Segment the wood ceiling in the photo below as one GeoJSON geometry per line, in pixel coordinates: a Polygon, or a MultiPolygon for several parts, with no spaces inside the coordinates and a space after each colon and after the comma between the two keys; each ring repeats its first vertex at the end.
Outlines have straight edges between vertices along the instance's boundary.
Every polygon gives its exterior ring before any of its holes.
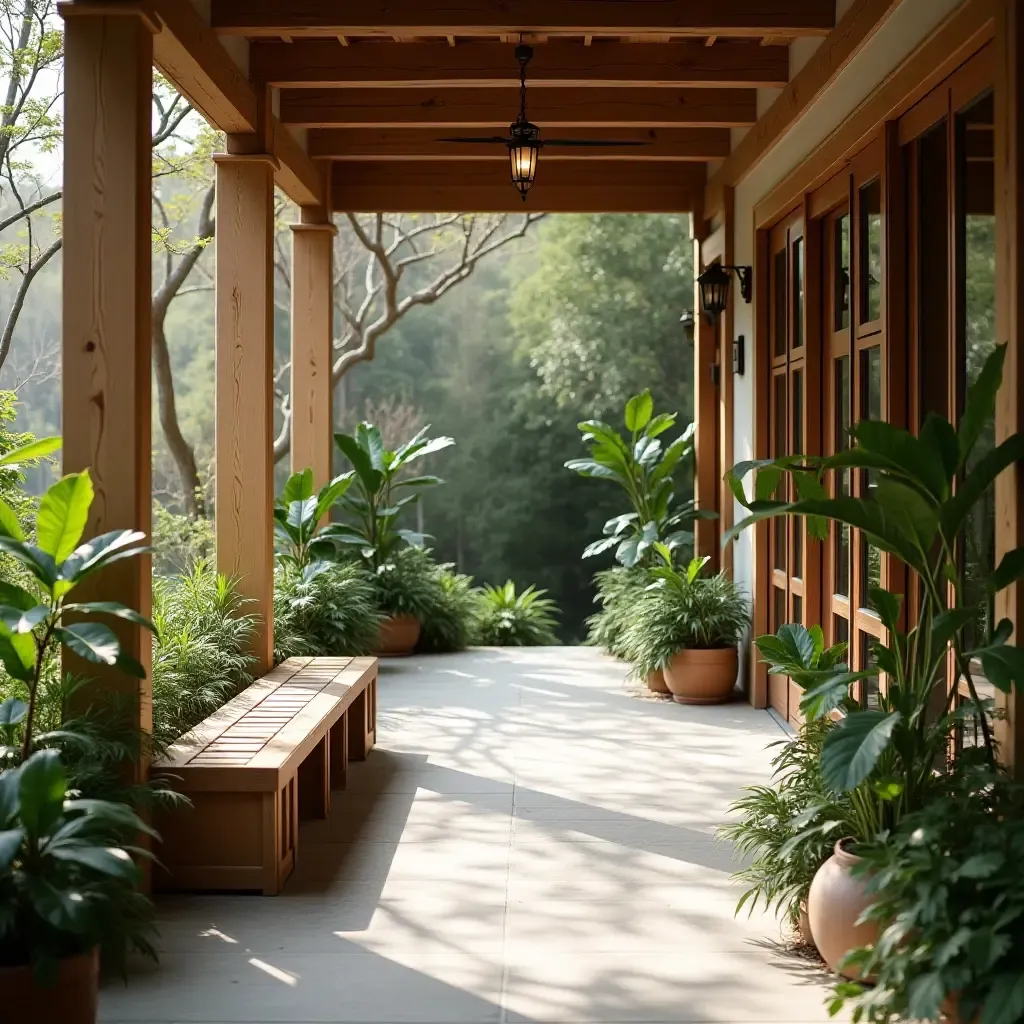
{"type": "Polygon", "coordinates": [[[333,194],[341,209],[376,202],[382,189],[436,202],[453,193],[487,208],[520,203],[507,179],[507,155],[502,148],[439,142],[445,134],[500,134],[518,114],[518,70],[513,51],[520,39],[536,48],[529,71],[528,114],[547,136],[645,141],[646,146],[615,149],[545,151],[527,209],[571,201],[576,188],[582,208],[601,200],[615,210],[642,191],[650,194],[646,206],[698,202],[707,163],[729,155],[731,127],[750,127],[756,120],[756,88],[784,86],[788,80],[788,44],[799,36],[823,36],[834,27],[834,0],[211,0],[211,25],[218,34],[249,39],[249,79],[286,125],[305,130],[310,157],[332,161],[333,194]]]}

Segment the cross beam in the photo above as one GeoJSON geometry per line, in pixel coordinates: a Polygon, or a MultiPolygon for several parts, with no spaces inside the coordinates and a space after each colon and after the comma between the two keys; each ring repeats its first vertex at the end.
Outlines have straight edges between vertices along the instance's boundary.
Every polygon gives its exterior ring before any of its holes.
{"type": "Polygon", "coordinates": [[[212,25],[219,32],[252,37],[339,36],[372,36],[408,38],[427,36],[479,36],[527,33],[551,35],[647,35],[744,36],[748,37],[826,35],[835,23],[835,0],[581,0],[459,0],[291,0],[212,0],[212,25]]]}

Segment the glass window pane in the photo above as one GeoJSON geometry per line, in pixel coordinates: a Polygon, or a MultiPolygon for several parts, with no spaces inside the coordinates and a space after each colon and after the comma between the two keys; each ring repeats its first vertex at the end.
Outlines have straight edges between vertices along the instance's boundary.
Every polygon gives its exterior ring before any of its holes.
{"type": "Polygon", "coordinates": [[[773,586],[773,615],[772,632],[776,632],[780,626],[784,625],[787,621],[786,602],[786,591],[773,586]]]}
{"type": "MultiPolygon", "coordinates": [[[[879,689],[879,677],[875,676],[862,681],[862,703],[866,708],[877,709],[878,705],[879,689]]],[[[865,670],[875,667],[875,661],[871,647],[874,638],[865,633],[861,633],[860,669],[865,670]]]]}
{"type": "Polygon", "coordinates": [[[793,619],[795,623],[802,624],[803,622],[802,597],[798,595],[794,595],[793,600],[793,619]]]}
{"type": "MultiPolygon", "coordinates": [[[[774,419],[773,458],[788,454],[787,435],[787,377],[783,372],[774,377],[774,419]]],[[[786,552],[786,535],[787,519],[781,516],[774,519],[775,554],[774,559],[775,568],[785,571],[787,565],[786,552]]],[[[785,498],[784,483],[780,483],[776,493],[777,501],[785,498]]]]}
{"type": "Polygon", "coordinates": [[[850,214],[845,214],[836,220],[834,232],[834,331],[840,331],[850,327],[850,214]]]}
{"type": "MultiPolygon", "coordinates": [[[[835,415],[834,429],[835,435],[835,448],[837,452],[847,450],[850,441],[848,430],[851,425],[851,387],[850,356],[844,356],[834,360],[833,380],[835,415]]],[[[835,523],[832,528],[833,534],[835,572],[834,587],[837,594],[849,598],[850,587],[851,534],[849,525],[835,523]]],[[[842,497],[851,495],[851,470],[845,469],[836,472],[836,495],[842,497]]]]}
{"type": "MultiPolygon", "coordinates": [[[[802,415],[803,396],[802,391],[802,370],[795,370],[792,374],[791,400],[793,409],[791,454],[802,454],[803,450],[802,415]]],[[[793,540],[791,564],[791,571],[793,575],[799,578],[803,576],[803,565],[802,561],[803,547],[803,517],[795,517],[793,521],[793,540]]]]}
{"type": "Polygon", "coordinates": [[[792,243],[793,263],[793,310],[792,348],[798,348],[804,345],[804,241],[801,237],[792,243]]]}
{"type": "Polygon", "coordinates": [[[773,354],[778,356],[784,355],[786,351],[787,337],[787,257],[786,250],[784,249],[774,255],[773,274],[773,310],[774,335],[773,354]]]}
{"type": "MultiPolygon", "coordinates": [[[[836,615],[833,618],[833,629],[834,643],[848,642],[849,638],[849,622],[844,616],[836,615]]],[[[849,655],[846,656],[847,663],[849,663],[849,655]]]]}
{"type": "MultiPolygon", "coordinates": [[[[861,414],[863,418],[877,421],[882,419],[881,348],[876,346],[861,352],[861,414]]],[[[869,596],[869,587],[881,586],[881,553],[866,541],[861,544],[860,566],[861,570],[861,583],[860,606],[866,609],[874,608],[869,596]]],[[[871,498],[877,483],[877,475],[873,470],[862,474],[862,497],[871,498]]]]}
{"type": "Polygon", "coordinates": [[[859,289],[861,297],[860,320],[865,323],[879,319],[881,315],[882,291],[882,241],[881,184],[878,179],[860,189],[860,257],[861,284],[859,289]]]}

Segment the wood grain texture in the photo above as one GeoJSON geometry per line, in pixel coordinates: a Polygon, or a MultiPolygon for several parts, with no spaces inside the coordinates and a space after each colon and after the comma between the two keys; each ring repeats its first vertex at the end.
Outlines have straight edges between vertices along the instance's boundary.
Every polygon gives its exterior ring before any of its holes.
{"type": "MultiPolygon", "coordinates": [[[[431,87],[441,84],[466,88],[519,87],[519,72],[512,45],[498,42],[469,42],[453,48],[445,42],[424,42],[399,45],[373,42],[341,48],[336,40],[309,39],[290,42],[258,41],[250,48],[250,75],[254,80],[285,88],[326,87],[431,87]]],[[[640,45],[608,41],[586,46],[570,41],[554,41],[537,47],[528,73],[531,88],[569,86],[640,87],[781,87],[788,81],[788,47],[762,46],[753,41],[725,41],[709,49],[700,40],[640,45]]]]}
{"type": "Polygon", "coordinates": [[[217,185],[216,340],[216,522],[218,570],[239,578],[239,590],[262,621],[253,645],[259,674],[272,665],[273,639],[273,337],[273,162],[265,157],[215,156],[217,185]]]}
{"type": "Polygon", "coordinates": [[[547,164],[542,157],[536,181],[524,204],[509,181],[507,165],[483,161],[449,164],[438,162],[418,166],[400,162],[336,162],[333,168],[333,208],[355,212],[449,212],[508,212],[539,211],[562,212],[688,212],[704,185],[702,164],[637,164],[594,161],[588,164],[547,164]]]}
{"type": "MultiPolygon", "coordinates": [[[[996,16],[995,51],[996,305],[996,338],[1008,344],[1002,386],[998,396],[995,427],[997,444],[1024,428],[1024,216],[1024,198],[1021,193],[1024,174],[1024,16],[1016,0],[998,0],[996,16]]],[[[996,480],[996,562],[1024,542],[1024,469],[1018,462],[996,480]]],[[[1005,720],[996,722],[996,736],[1003,759],[1013,766],[1018,775],[1024,775],[1024,693],[1019,688],[1011,697],[997,691],[997,704],[1006,714],[1005,720]]],[[[1009,618],[1014,625],[1014,643],[1019,645],[1024,627],[1024,587],[1020,582],[996,595],[996,618],[1009,618]]]]}
{"type": "Polygon", "coordinates": [[[754,169],[785,133],[793,127],[815,100],[859,51],[899,4],[900,0],[857,0],[804,67],[796,74],[750,132],[745,136],[709,182],[705,194],[705,212],[710,217],[722,211],[724,199],[723,187],[736,185],[754,169]]]}
{"type": "MultiPolygon", "coordinates": [[[[151,530],[151,297],[151,33],[140,17],[79,14],[65,22],[62,400],[63,472],[89,470],[96,494],[85,531],[86,538],[117,529],[151,530]]],[[[149,556],[123,560],[81,586],[82,600],[117,600],[149,616],[151,607],[151,564],[149,556]]],[[[151,683],[68,658],[66,667],[95,681],[78,694],[89,705],[105,692],[129,700],[144,732],[152,728],[151,683]]],[[[125,650],[149,669],[152,645],[149,632],[121,622],[115,626],[125,650]]]]}
{"type": "MultiPolygon", "coordinates": [[[[328,158],[336,160],[440,160],[445,161],[484,160],[508,164],[508,152],[500,146],[486,147],[475,144],[438,142],[438,133],[428,128],[368,128],[314,129],[309,131],[309,151],[312,158],[328,158]]],[[[705,161],[724,158],[729,153],[729,130],[724,128],[685,128],[673,129],[639,128],[596,129],[590,128],[559,128],[557,137],[573,139],[598,138],[643,142],[642,146],[605,147],[600,150],[599,159],[636,162],[673,161],[705,161]]],[[[544,150],[543,159],[545,164],[553,161],[578,163],[595,159],[595,152],[574,148],[544,150]]]]}
{"type": "MultiPolygon", "coordinates": [[[[441,129],[472,127],[506,128],[518,111],[518,90],[499,88],[484,90],[437,87],[401,89],[286,89],[281,92],[280,117],[283,122],[313,128],[346,127],[425,127],[441,129]]],[[[529,95],[529,117],[540,127],[627,127],[750,126],[756,121],[755,91],[746,89],[687,89],[531,88],[529,95]]]]}
{"type": "Polygon", "coordinates": [[[479,36],[527,33],[545,35],[661,35],[780,36],[823,35],[834,25],[834,0],[698,0],[516,0],[515,4],[502,0],[368,0],[341,4],[332,0],[212,0],[212,25],[219,32],[251,36],[378,36],[390,38],[414,38],[422,36],[479,36]]]}
{"type": "Polygon", "coordinates": [[[312,468],[316,488],[324,486],[332,477],[333,424],[331,375],[333,328],[333,243],[337,228],[327,224],[292,224],[291,314],[291,465],[293,473],[312,468]]]}

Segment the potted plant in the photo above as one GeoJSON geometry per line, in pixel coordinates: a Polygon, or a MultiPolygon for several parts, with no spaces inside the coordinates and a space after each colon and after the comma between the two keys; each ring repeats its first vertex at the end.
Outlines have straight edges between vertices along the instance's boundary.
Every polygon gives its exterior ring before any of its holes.
{"type": "Polygon", "coordinates": [[[402,581],[408,578],[394,558],[405,544],[423,546],[425,535],[397,526],[401,512],[417,502],[422,491],[443,482],[437,477],[428,475],[410,476],[405,472],[411,464],[426,455],[445,449],[455,443],[451,437],[427,438],[427,426],[395,451],[387,450],[379,429],[368,423],[361,423],[353,435],[335,434],[336,445],[354,468],[354,487],[341,496],[341,506],[348,514],[348,521],[327,526],[320,535],[324,540],[356,547],[374,576],[383,601],[380,608],[384,616],[380,628],[380,640],[377,653],[391,655],[412,653],[419,636],[420,626],[413,597],[398,598],[402,581]]]}
{"type": "Polygon", "coordinates": [[[125,805],[103,801],[66,798],[67,780],[58,751],[38,750],[19,766],[0,773],[0,980],[5,1016],[14,1021],[59,1022],[63,1024],[95,1024],[100,950],[108,962],[120,960],[129,947],[157,959],[152,943],[151,903],[137,889],[142,877],[133,857],[149,857],[148,851],[129,845],[132,837],[155,834],[125,805]]]}
{"type": "Polygon", "coordinates": [[[410,655],[416,647],[421,634],[422,622],[437,600],[436,567],[427,550],[420,547],[410,546],[394,551],[390,558],[373,571],[372,584],[377,608],[382,617],[375,652],[381,656],[401,657],[410,655]]]}
{"type": "Polygon", "coordinates": [[[274,514],[278,561],[301,570],[318,561],[330,560],[337,556],[338,544],[330,534],[317,530],[325,517],[352,485],[353,473],[338,476],[318,491],[314,490],[313,471],[308,467],[305,471],[295,473],[289,478],[281,495],[275,502],[274,514]]]}
{"type": "Polygon", "coordinates": [[[633,620],[626,630],[623,645],[638,674],[646,678],[659,669],[664,670],[665,680],[676,702],[687,704],[715,704],[731,700],[738,672],[737,646],[749,624],[749,607],[746,597],[725,574],[701,576],[707,558],[692,559],[684,572],[667,565],[651,570],[654,581],[643,592],[633,620]]]}
{"type": "MultiPolygon", "coordinates": [[[[950,736],[966,716],[980,727],[982,757],[994,771],[997,756],[988,719],[989,703],[981,698],[973,675],[979,662],[989,682],[1007,694],[1024,679],[1024,651],[1009,643],[1014,628],[1008,619],[993,625],[980,621],[966,593],[964,535],[973,511],[1003,470],[1024,458],[1024,435],[1016,434],[975,458],[984,426],[993,419],[1006,346],[997,348],[968,392],[959,428],[930,413],[917,436],[883,422],[862,421],[851,429],[854,446],[826,459],[792,456],[778,461],[740,464],[728,476],[731,488],[751,514],[726,535],[726,541],[755,522],[778,515],[805,517],[810,535],[824,540],[829,520],[860,530],[866,542],[902,562],[916,577],[919,597],[912,628],[905,628],[902,596],[874,586],[868,594],[886,631],[887,641],[872,643],[871,656],[887,682],[879,690],[876,707],[863,707],[850,690],[859,677],[842,665],[790,675],[805,691],[800,706],[806,718],[841,717],[821,748],[822,779],[834,792],[852,794],[861,822],[857,838],[863,843],[892,832],[907,815],[927,805],[946,762],[950,736]],[[868,497],[827,497],[827,473],[850,468],[872,472],[874,484],[868,497]],[[783,477],[789,474],[798,500],[788,502],[772,500],[783,477]],[[970,694],[957,706],[961,687],[946,682],[949,661],[970,694]],[[754,497],[748,498],[741,479],[754,472],[754,497]]],[[[810,893],[811,928],[821,948],[815,920],[835,921],[838,913],[831,901],[855,887],[856,849],[843,849],[820,869],[828,875],[810,893]]],[[[991,575],[987,588],[994,594],[1024,577],[1024,559],[1019,549],[1007,553],[991,575]]],[[[788,673],[792,667],[780,661],[777,670],[788,673]]],[[[850,946],[862,944],[851,934],[850,946]]]]}

